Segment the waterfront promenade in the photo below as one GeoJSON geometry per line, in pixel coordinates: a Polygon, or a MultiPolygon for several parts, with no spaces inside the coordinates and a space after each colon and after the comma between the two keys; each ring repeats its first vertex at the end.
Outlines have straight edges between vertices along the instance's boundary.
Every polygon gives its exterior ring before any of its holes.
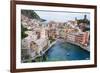
{"type": "Polygon", "coordinates": [[[88,50],[86,51],[90,52],[90,46],[84,46],[76,42],[71,41],[67,40],[65,41],[75,45],[79,46],[85,50],[88,50]]]}

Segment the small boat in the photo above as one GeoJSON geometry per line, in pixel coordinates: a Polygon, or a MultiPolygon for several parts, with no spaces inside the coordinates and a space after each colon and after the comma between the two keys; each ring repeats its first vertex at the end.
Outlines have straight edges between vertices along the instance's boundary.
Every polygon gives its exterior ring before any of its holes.
{"type": "Polygon", "coordinates": [[[69,54],[71,53],[67,53],[67,56],[71,55],[69,54]]]}

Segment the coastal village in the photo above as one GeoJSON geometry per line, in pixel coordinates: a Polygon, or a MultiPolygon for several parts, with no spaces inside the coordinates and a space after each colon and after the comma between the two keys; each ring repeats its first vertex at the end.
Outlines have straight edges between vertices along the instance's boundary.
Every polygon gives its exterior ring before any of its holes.
{"type": "Polygon", "coordinates": [[[74,20],[69,20],[65,22],[57,22],[53,20],[53,21],[46,22],[46,20],[42,19],[38,19],[32,18],[28,16],[24,13],[21,13],[21,29],[22,27],[28,29],[23,33],[27,35],[25,38],[21,39],[21,49],[23,50],[22,53],[22,62],[25,62],[26,58],[25,60],[25,55],[30,55],[31,59],[35,59],[37,56],[41,56],[43,54],[53,45],[55,45],[53,44],[59,41],[66,42],[67,42],[77,45],[88,51],[90,51],[90,27],[89,20],[88,20],[86,15],[82,15],[85,17],[79,21],[79,20],[76,16],[74,20]]]}

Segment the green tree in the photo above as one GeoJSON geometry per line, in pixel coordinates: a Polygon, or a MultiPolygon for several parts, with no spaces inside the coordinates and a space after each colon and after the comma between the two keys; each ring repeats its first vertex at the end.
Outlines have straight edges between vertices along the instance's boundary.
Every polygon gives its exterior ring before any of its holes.
{"type": "Polygon", "coordinates": [[[24,27],[23,26],[21,23],[21,39],[22,39],[28,36],[28,34],[25,34],[25,31],[29,30],[28,29],[24,27]]]}

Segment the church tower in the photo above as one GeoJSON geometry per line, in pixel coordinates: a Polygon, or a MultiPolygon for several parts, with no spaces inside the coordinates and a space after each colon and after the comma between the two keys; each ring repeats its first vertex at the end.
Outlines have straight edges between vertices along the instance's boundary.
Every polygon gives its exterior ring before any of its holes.
{"type": "Polygon", "coordinates": [[[76,16],[75,18],[75,25],[77,26],[78,25],[77,18],[76,16]]]}

